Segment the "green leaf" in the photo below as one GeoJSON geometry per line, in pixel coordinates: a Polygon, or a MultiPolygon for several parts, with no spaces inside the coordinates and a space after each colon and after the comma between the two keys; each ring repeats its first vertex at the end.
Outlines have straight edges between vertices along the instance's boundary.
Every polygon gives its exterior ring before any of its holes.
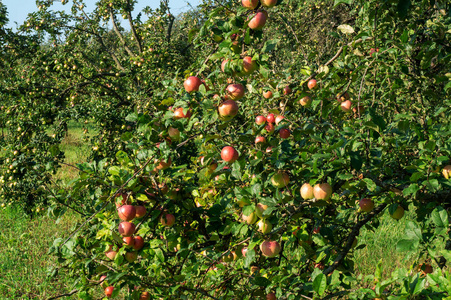
{"type": "Polygon", "coordinates": [[[320,273],[314,278],[313,283],[313,285],[314,291],[320,295],[320,296],[323,295],[326,289],[327,285],[327,279],[325,274],[321,273],[320,273]]]}
{"type": "Polygon", "coordinates": [[[272,40],[266,41],[262,49],[263,54],[264,53],[267,53],[275,49],[280,40],[276,39],[274,40],[272,40]]]}
{"type": "Polygon", "coordinates": [[[244,266],[247,268],[249,268],[251,264],[252,264],[255,259],[255,250],[251,249],[248,249],[246,253],[246,256],[244,262],[244,266]]]}
{"type": "Polygon", "coordinates": [[[159,261],[163,263],[165,260],[163,252],[160,248],[156,248],[155,250],[154,248],[155,254],[156,258],[157,257],[159,261]]]}
{"type": "Polygon", "coordinates": [[[418,240],[412,239],[403,239],[397,242],[396,249],[398,252],[406,252],[415,251],[418,247],[419,243],[418,240]]]}
{"type": "Polygon", "coordinates": [[[432,211],[431,216],[433,222],[436,227],[443,228],[448,228],[449,224],[449,221],[447,212],[443,207],[439,206],[432,211]]]}
{"type": "Polygon", "coordinates": [[[403,195],[406,196],[413,194],[414,195],[420,190],[420,186],[419,188],[418,184],[414,183],[410,185],[409,186],[409,187],[404,189],[403,191],[403,195]]]}
{"type": "Polygon", "coordinates": [[[349,5],[352,5],[353,1],[354,0],[335,0],[334,3],[334,7],[342,3],[349,5]]]}
{"type": "Polygon", "coordinates": [[[368,190],[372,191],[376,190],[377,186],[374,182],[374,181],[369,178],[365,178],[362,180],[366,183],[368,190]]]}

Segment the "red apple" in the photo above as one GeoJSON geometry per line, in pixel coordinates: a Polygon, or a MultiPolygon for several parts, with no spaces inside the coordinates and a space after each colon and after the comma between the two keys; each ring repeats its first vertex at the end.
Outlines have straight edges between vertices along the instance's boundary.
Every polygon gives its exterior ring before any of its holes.
{"type": "Polygon", "coordinates": [[[317,86],[317,81],[316,79],[313,79],[309,80],[307,85],[310,90],[315,89],[317,86]]]}
{"type": "Polygon", "coordinates": [[[227,63],[227,62],[230,60],[226,59],[222,61],[221,66],[221,71],[224,72],[225,72],[225,67],[227,63]]]}
{"type": "Polygon", "coordinates": [[[225,161],[231,163],[235,162],[238,159],[239,155],[237,151],[232,147],[231,146],[227,146],[223,148],[221,152],[221,158],[225,161]]]}
{"type": "Polygon", "coordinates": [[[365,212],[371,212],[374,208],[374,203],[371,199],[367,198],[364,198],[359,201],[359,203],[360,209],[365,212]]]}
{"type": "Polygon", "coordinates": [[[140,205],[139,206],[135,206],[136,212],[136,218],[141,218],[145,216],[146,212],[146,208],[144,206],[140,205]]]}
{"type": "Polygon", "coordinates": [[[265,241],[260,245],[260,250],[261,250],[263,255],[267,257],[273,257],[277,256],[280,252],[281,251],[281,247],[279,243],[276,241],[267,241],[269,240],[265,241]]]}
{"type": "Polygon", "coordinates": [[[290,134],[290,130],[285,128],[283,128],[279,130],[279,134],[280,138],[285,139],[289,138],[290,134]]]}
{"type": "Polygon", "coordinates": [[[285,86],[283,90],[283,94],[286,95],[290,94],[292,93],[292,89],[288,86],[285,86]]]}
{"type": "Polygon", "coordinates": [[[184,87],[187,92],[190,93],[194,91],[198,91],[200,86],[202,83],[201,79],[198,79],[200,78],[193,76],[191,76],[187,78],[184,83],[184,87]]]}
{"type": "Polygon", "coordinates": [[[162,160],[155,159],[154,163],[156,163],[157,164],[156,169],[159,170],[164,170],[170,167],[172,162],[171,159],[172,158],[168,158],[167,162],[166,162],[162,160]]]}
{"type": "Polygon", "coordinates": [[[132,236],[134,234],[136,227],[133,223],[129,222],[121,222],[119,225],[118,229],[120,234],[124,237],[132,236]]]}
{"type": "Polygon", "coordinates": [[[321,184],[316,184],[313,189],[313,193],[315,198],[318,200],[327,200],[331,197],[332,193],[332,187],[327,183],[323,183],[321,184]]]}
{"type": "Polygon", "coordinates": [[[255,121],[257,125],[261,125],[265,123],[266,122],[266,118],[265,117],[260,115],[261,116],[257,116],[255,121]]]}
{"type": "Polygon", "coordinates": [[[139,300],[148,300],[152,299],[150,297],[150,293],[148,292],[145,292],[141,293],[139,300]]]}
{"type": "Polygon", "coordinates": [[[255,140],[255,144],[262,143],[266,143],[266,138],[262,136],[257,136],[255,140]]]}
{"type": "Polygon", "coordinates": [[[343,111],[347,113],[351,111],[352,102],[350,100],[347,100],[343,101],[340,105],[340,106],[342,110],[343,111]]]}
{"type": "Polygon", "coordinates": [[[274,132],[275,128],[274,124],[270,123],[268,123],[264,128],[268,134],[272,134],[274,132]]]}
{"type": "Polygon", "coordinates": [[[277,4],[277,0],[261,0],[261,2],[262,6],[270,8],[276,5],[277,4]]]}
{"type": "Polygon", "coordinates": [[[175,119],[190,118],[191,116],[191,112],[189,108],[186,113],[185,115],[184,111],[184,108],[181,107],[174,110],[174,117],[175,119]]]}
{"type": "Polygon", "coordinates": [[[264,91],[263,93],[263,97],[267,99],[269,99],[273,97],[273,95],[272,91],[268,90],[269,91],[264,91]]]}
{"type": "Polygon", "coordinates": [[[253,29],[254,30],[261,30],[264,26],[267,20],[268,14],[267,16],[267,12],[263,11],[258,11],[249,22],[248,24],[249,28],[253,29]]]}
{"type": "Polygon", "coordinates": [[[312,100],[309,96],[305,96],[299,100],[299,102],[302,106],[306,106],[307,107],[311,105],[312,101],[312,100]]]}
{"type": "MultiPolygon", "coordinates": [[[[268,293],[266,296],[266,300],[277,300],[277,298],[274,292],[270,292],[272,293],[268,293]]],[[[263,1],[265,0],[261,0],[263,1]]]]}
{"type": "Polygon", "coordinates": [[[308,183],[304,183],[301,187],[300,191],[301,197],[305,200],[309,200],[314,198],[313,191],[313,187],[308,183]]]}
{"type": "Polygon", "coordinates": [[[231,120],[237,115],[238,111],[238,107],[237,103],[233,100],[227,100],[220,104],[218,108],[218,111],[221,119],[225,121],[229,121],[231,120]]]}
{"type": "Polygon", "coordinates": [[[138,255],[136,251],[131,251],[133,252],[126,252],[125,257],[125,259],[129,262],[134,262],[136,260],[138,255]]]}
{"type": "Polygon", "coordinates": [[[238,100],[242,98],[244,96],[245,92],[244,86],[240,84],[231,84],[226,87],[227,96],[232,100],[238,100]]]}
{"type": "Polygon", "coordinates": [[[106,296],[106,297],[111,298],[113,293],[114,288],[113,286],[109,286],[105,288],[104,292],[106,296]]]}
{"type": "Polygon", "coordinates": [[[109,250],[106,251],[105,254],[110,260],[114,260],[117,254],[117,252],[112,250],[112,246],[110,244],[109,250]]]}
{"type": "Polygon", "coordinates": [[[274,114],[270,113],[271,114],[268,114],[266,118],[267,122],[271,123],[275,123],[275,118],[274,114]]]}
{"type": "Polygon", "coordinates": [[[275,173],[271,179],[271,182],[274,187],[278,188],[282,188],[286,186],[289,182],[289,175],[286,173],[282,171],[279,171],[275,173]]]}
{"type": "Polygon", "coordinates": [[[248,75],[254,72],[257,68],[257,63],[251,59],[253,58],[249,56],[247,56],[243,58],[243,70],[245,75],[248,75]]]}
{"type": "Polygon", "coordinates": [[[242,6],[247,8],[247,9],[251,10],[255,9],[258,5],[259,1],[257,0],[242,0],[242,6]]]}
{"type": "Polygon", "coordinates": [[[379,48],[371,48],[369,52],[369,55],[372,57],[374,53],[379,52],[379,48]]]}
{"type": "Polygon", "coordinates": [[[280,124],[279,123],[284,119],[284,116],[280,115],[279,115],[275,118],[275,122],[276,126],[280,124]]]}
{"type": "Polygon", "coordinates": [[[163,214],[160,219],[160,223],[164,226],[171,227],[174,225],[175,221],[175,216],[171,214],[169,214],[163,213],[163,214]]]}
{"type": "Polygon", "coordinates": [[[124,221],[130,221],[134,219],[136,215],[136,210],[134,206],[132,205],[124,205],[118,208],[118,214],[120,219],[124,221]]]}
{"type": "Polygon", "coordinates": [[[134,238],[131,236],[127,237],[123,237],[122,239],[125,245],[131,247],[135,246],[134,245],[134,238]]]}
{"type": "Polygon", "coordinates": [[[140,236],[135,236],[134,238],[133,247],[135,250],[139,250],[143,248],[144,244],[144,241],[142,237],[140,236]]]}

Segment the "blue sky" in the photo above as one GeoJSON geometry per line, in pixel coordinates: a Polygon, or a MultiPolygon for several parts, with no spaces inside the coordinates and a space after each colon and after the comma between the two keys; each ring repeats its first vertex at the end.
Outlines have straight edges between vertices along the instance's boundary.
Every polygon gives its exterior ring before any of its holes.
{"type": "MultiPolygon", "coordinates": [[[[8,17],[10,21],[8,26],[15,28],[14,22],[17,22],[19,25],[23,23],[29,13],[37,10],[36,4],[35,0],[0,0],[7,7],[8,13],[8,17]]],[[[171,13],[175,15],[181,12],[189,10],[190,4],[194,7],[200,4],[201,0],[170,0],[169,3],[171,9],[171,13]]],[[[136,8],[139,12],[144,6],[149,6],[153,8],[159,7],[160,1],[156,0],[138,0],[138,5],[137,3],[136,8]]],[[[57,10],[65,9],[70,10],[71,4],[62,5],[59,1],[55,1],[53,8],[57,10]]],[[[85,2],[88,10],[92,10],[94,7],[97,0],[86,0],[85,2]]]]}

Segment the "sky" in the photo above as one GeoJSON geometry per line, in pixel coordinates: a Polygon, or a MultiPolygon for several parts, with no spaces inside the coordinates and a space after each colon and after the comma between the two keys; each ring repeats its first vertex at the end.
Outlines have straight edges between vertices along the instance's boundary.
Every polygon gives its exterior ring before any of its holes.
{"type": "MultiPolygon", "coordinates": [[[[13,23],[16,22],[20,25],[24,22],[28,14],[32,12],[37,10],[36,1],[34,0],[0,0],[7,7],[9,22],[8,28],[9,27],[15,28],[17,26],[13,23]]],[[[170,0],[169,5],[171,9],[171,14],[176,15],[182,12],[189,10],[191,6],[195,7],[200,4],[201,0],[170,0]]],[[[148,6],[155,8],[159,7],[160,1],[156,0],[139,0],[134,11],[141,11],[143,7],[148,6]]],[[[69,12],[71,5],[72,1],[69,2],[69,4],[63,5],[59,1],[55,1],[53,6],[54,10],[60,10],[66,8],[69,12]]],[[[97,0],[85,0],[86,5],[88,11],[93,9],[97,0]]]]}

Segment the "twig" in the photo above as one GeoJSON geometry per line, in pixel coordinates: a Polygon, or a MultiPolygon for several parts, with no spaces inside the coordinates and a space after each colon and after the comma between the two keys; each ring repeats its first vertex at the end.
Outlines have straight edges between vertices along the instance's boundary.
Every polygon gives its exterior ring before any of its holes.
{"type": "Polygon", "coordinates": [[[136,56],[127,45],[126,42],[123,37],[117,26],[114,14],[112,9],[109,9],[111,21],[112,21],[113,27],[116,34],[120,40],[123,45],[125,49],[129,54],[130,56],[134,57],[136,56]]]}
{"type": "Polygon", "coordinates": [[[74,290],[71,291],[71,292],[63,294],[53,297],[46,299],[48,300],[52,300],[57,299],[63,297],[67,297],[72,295],[78,292],[78,290],[76,289],[74,290]]]}

